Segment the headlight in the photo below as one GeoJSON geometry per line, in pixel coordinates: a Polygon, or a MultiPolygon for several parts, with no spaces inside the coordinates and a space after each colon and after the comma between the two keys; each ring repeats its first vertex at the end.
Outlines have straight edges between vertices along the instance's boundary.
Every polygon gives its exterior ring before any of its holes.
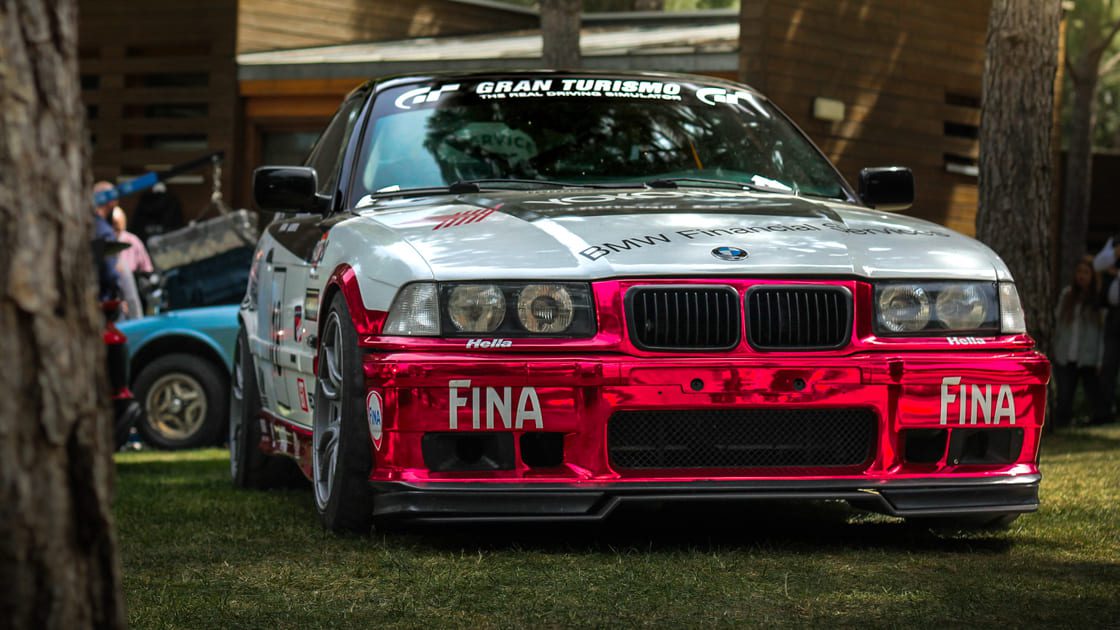
{"type": "Polygon", "coordinates": [[[517,304],[518,315],[521,323],[529,332],[551,334],[564,332],[570,325],[574,314],[572,298],[565,286],[554,284],[536,284],[525,287],[520,293],[517,304]]]}
{"type": "Polygon", "coordinates": [[[980,328],[984,322],[986,315],[986,307],[990,305],[981,294],[978,285],[970,284],[948,286],[938,294],[936,304],[936,311],[940,320],[950,329],[959,330],[974,330],[980,328]]]}
{"type": "Polygon", "coordinates": [[[920,283],[887,283],[876,286],[875,302],[876,310],[875,318],[877,331],[883,334],[912,334],[933,336],[965,333],[994,334],[1000,332],[1000,306],[1001,296],[997,294],[996,284],[988,282],[924,282],[920,283]]]}
{"type": "Polygon", "coordinates": [[[505,338],[539,336],[568,337],[591,337],[595,331],[595,321],[590,284],[575,282],[492,282],[488,283],[448,283],[440,285],[440,303],[444,305],[442,316],[442,334],[446,336],[461,336],[487,334],[505,338]]]}
{"type": "Polygon", "coordinates": [[[931,310],[929,297],[921,286],[909,285],[894,285],[880,288],[878,292],[878,322],[884,330],[895,333],[907,333],[923,330],[929,323],[931,310]]]}
{"type": "Polygon", "coordinates": [[[434,336],[440,334],[440,322],[438,306],[438,293],[435,283],[413,283],[402,288],[394,300],[386,319],[383,329],[383,335],[434,336]]]}
{"type": "Polygon", "coordinates": [[[500,289],[493,285],[458,285],[451,290],[447,308],[449,317],[457,332],[488,333],[495,331],[500,325],[505,317],[506,301],[500,289]]]}

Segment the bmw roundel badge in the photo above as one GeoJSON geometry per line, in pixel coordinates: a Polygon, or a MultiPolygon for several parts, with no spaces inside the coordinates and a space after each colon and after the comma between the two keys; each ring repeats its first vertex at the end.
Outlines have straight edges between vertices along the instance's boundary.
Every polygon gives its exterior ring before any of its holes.
{"type": "Polygon", "coordinates": [[[721,246],[712,250],[712,255],[720,259],[730,261],[737,261],[746,259],[749,255],[747,251],[740,248],[728,246],[721,246]]]}

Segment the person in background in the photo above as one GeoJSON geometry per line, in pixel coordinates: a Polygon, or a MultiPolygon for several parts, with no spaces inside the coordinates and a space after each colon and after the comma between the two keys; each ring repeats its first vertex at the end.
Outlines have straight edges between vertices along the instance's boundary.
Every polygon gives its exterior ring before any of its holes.
{"type": "Polygon", "coordinates": [[[114,207],[111,214],[113,230],[118,241],[130,245],[117,256],[117,269],[121,291],[127,307],[124,311],[124,319],[135,319],[143,316],[144,312],[143,304],[140,297],[135,272],[151,273],[152,269],[151,261],[143,244],[138,237],[125,229],[127,221],[124,211],[119,207],[114,207]]]}
{"type": "Polygon", "coordinates": [[[1117,260],[1120,256],[1120,233],[1109,240],[1093,260],[1093,268],[1102,275],[1104,282],[1101,298],[1104,307],[1108,309],[1104,319],[1104,358],[1101,362],[1101,406],[1095,418],[1102,423],[1108,423],[1117,417],[1113,413],[1117,395],[1117,370],[1120,366],[1120,278],[1117,274],[1117,260]]]}
{"type": "Polygon", "coordinates": [[[118,241],[129,244],[129,248],[123,251],[119,256],[122,266],[133,273],[152,273],[154,269],[149,255],[144,244],[138,236],[127,230],[127,215],[120,207],[115,207],[112,211],[112,226],[118,241]]]}
{"type": "MultiPolygon", "coordinates": [[[[98,293],[98,299],[102,301],[120,298],[119,275],[116,268],[118,256],[103,256],[100,247],[107,243],[116,243],[115,234],[108,220],[115,205],[114,200],[100,206],[95,207],[94,220],[94,233],[93,238],[95,262],[97,266],[99,286],[98,293]]],[[[114,185],[106,181],[99,181],[94,186],[94,193],[113,189],[114,185]]]]}
{"type": "Polygon", "coordinates": [[[1055,429],[1072,426],[1073,403],[1079,379],[1083,386],[1093,414],[1099,411],[1100,386],[1098,374],[1102,359],[1102,340],[1103,336],[1102,313],[1099,300],[1100,286],[1099,278],[1093,268],[1093,259],[1087,256],[1076,264],[1071,284],[1063,288],[1058,300],[1052,359],[1058,392],[1054,423],[1055,429]]]}
{"type": "Polygon", "coordinates": [[[1093,260],[1093,268],[1102,274],[1104,282],[1103,286],[1102,301],[1107,310],[1103,335],[1103,357],[1100,373],[1101,393],[1099,406],[1094,419],[1099,423],[1111,422],[1114,418],[1114,407],[1116,400],[1117,377],[1120,366],[1120,277],[1117,273],[1117,261],[1120,256],[1120,235],[1111,237],[1093,260]]]}

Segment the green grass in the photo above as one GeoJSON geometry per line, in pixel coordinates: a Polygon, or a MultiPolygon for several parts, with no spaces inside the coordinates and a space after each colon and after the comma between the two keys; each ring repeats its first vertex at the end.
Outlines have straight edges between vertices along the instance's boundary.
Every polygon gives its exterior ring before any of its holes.
{"type": "Polygon", "coordinates": [[[1047,625],[1090,628],[1120,624],[1120,426],[1049,437],[1044,446],[1041,511],[1021,518],[1004,533],[938,536],[881,516],[853,515],[836,507],[727,514],[645,514],[597,527],[547,526],[430,527],[377,533],[371,537],[337,537],[320,530],[309,488],[270,492],[237,491],[230,486],[226,451],[211,450],[183,453],[138,452],[118,455],[117,520],[130,625],[137,628],[488,627],[647,626],[661,627],[811,625],[930,627],[1047,625]]]}

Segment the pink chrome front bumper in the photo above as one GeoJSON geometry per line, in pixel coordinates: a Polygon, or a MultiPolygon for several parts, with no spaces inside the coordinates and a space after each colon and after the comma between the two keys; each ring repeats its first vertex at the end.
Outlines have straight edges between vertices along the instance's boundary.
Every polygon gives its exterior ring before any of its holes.
{"type": "Polygon", "coordinates": [[[599,519],[626,502],[659,501],[790,499],[836,499],[889,514],[919,516],[1027,512],[1037,508],[1039,438],[1045,414],[1049,365],[1043,355],[1029,350],[929,351],[904,352],[900,349],[838,356],[722,357],[689,355],[636,358],[622,354],[494,354],[463,352],[366,352],[366,382],[378,409],[370,409],[375,465],[369,480],[380,490],[377,515],[433,519],[599,519]],[[837,465],[619,467],[609,439],[611,418],[625,412],[679,412],[686,423],[690,413],[735,410],[802,412],[808,410],[856,410],[874,417],[865,460],[837,465]],[[529,456],[524,435],[550,434],[548,457],[529,456]],[[491,448],[472,464],[459,461],[491,448]]]}

